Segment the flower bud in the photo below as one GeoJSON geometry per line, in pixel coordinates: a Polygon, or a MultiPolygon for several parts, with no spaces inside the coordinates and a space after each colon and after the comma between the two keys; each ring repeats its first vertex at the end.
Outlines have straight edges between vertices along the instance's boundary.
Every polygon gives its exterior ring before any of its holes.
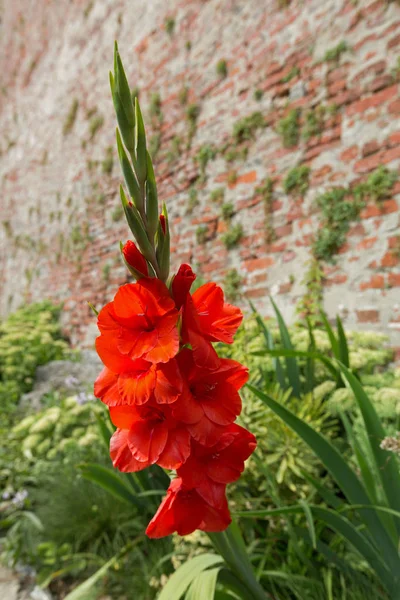
{"type": "Polygon", "coordinates": [[[197,277],[188,264],[182,264],[179,269],[177,273],[174,277],[172,281],[172,294],[175,301],[176,307],[179,309],[184,304],[193,282],[197,277]]]}
{"type": "Polygon", "coordinates": [[[148,276],[148,266],[146,261],[144,257],[140,252],[132,240],[128,240],[122,248],[122,252],[125,260],[128,266],[134,269],[135,271],[144,276],[148,276]]]}

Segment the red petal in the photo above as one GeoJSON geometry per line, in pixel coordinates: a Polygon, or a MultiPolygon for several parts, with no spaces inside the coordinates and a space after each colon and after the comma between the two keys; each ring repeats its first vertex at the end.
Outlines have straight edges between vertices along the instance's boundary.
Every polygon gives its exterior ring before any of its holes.
{"type": "Polygon", "coordinates": [[[196,489],[199,494],[207,503],[215,508],[224,508],[226,501],[225,493],[226,485],[221,484],[213,482],[209,478],[205,478],[203,482],[196,486],[196,489]]]}
{"type": "Polygon", "coordinates": [[[96,397],[101,399],[104,403],[110,406],[117,405],[121,403],[121,399],[119,395],[118,388],[118,376],[106,367],[101,371],[94,384],[94,393],[96,397]]]}
{"type": "Polygon", "coordinates": [[[156,374],[156,384],[154,394],[157,403],[162,404],[167,404],[174,403],[182,392],[182,378],[176,360],[172,359],[167,363],[158,363],[156,374]]]}
{"type": "Polygon", "coordinates": [[[223,508],[217,510],[206,503],[206,512],[203,520],[199,527],[200,530],[212,532],[224,531],[230,524],[232,520],[230,514],[228,506],[226,500],[225,500],[223,508]]]}
{"type": "Polygon", "coordinates": [[[214,446],[224,431],[224,427],[216,424],[210,421],[205,415],[200,421],[194,424],[189,424],[188,429],[192,437],[201,444],[208,446],[214,446]]]}
{"type": "Polygon", "coordinates": [[[193,272],[190,266],[186,264],[182,264],[179,269],[177,273],[173,279],[171,287],[175,303],[178,309],[183,305],[190,290],[191,285],[196,278],[196,276],[193,272]]]}
{"type": "Polygon", "coordinates": [[[144,462],[140,462],[135,459],[129,449],[127,442],[128,431],[117,429],[111,438],[110,443],[110,454],[113,464],[113,466],[123,472],[133,472],[141,470],[149,465],[144,462]]]}
{"type": "Polygon", "coordinates": [[[118,341],[118,331],[116,331],[112,334],[108,334],[97,337],[95,343],[97,352],[100,358],[107,368],[108,367],[112,372],[119,373],[134,370],[134,362],[128,356],[121,354],[117,347],[118,341]]]}
{"type": "Polygon", "coordinates": [[[150,366],[149,370],[130,373],[124,373],[119,376],[118,385],[119,393],[121,398],[124,403],[142,405],[148,401],[155,387],[156,381],[156,376],[154,367],[150,366]]]}
{"type": "Polygon", "coordinates": [[[118,337],[117,347],[120,352],[125,355],[128,355],[132,360],[140,358],[147,358],[147,353],[153,349],[157,342],[158,334],[156,330],[148,331],[141,329],[129,329],[124,327],[120,329],[118,337]]]}
{"type": "Polygon", "coordinates": [[[179,350],[179,333],[177,327],[178,313],[174,312],[173,314],[163,317],[162,321],[159,325],[159,329],[156,331],[157,335],[154,346],[145,354],[145,359],[153,363],[168,362],[171,358],[175,357],[179,350]]]}
{"type": "Polygon", "coordinates": [[[170,535],[175,531],[175,526],[174,515],[171,507],[175,498],[174,490],[172,485],[176,479],[171,484],[167,492],[167,494],[162,501],[156,513],[150,522],[146,530],[146,535],[151,538],[159,538],[170,535]]]}
{"type": "Polygon", "coordinates": [[[198,398],[206,415],[210,420],[219,425],[227,425],[233,422],[240,413],[241,411],[241,399],[237,391],[232,385],[228,384],[219,383],[215,391],[216,392],[212,397],[211,395],[207,398],[198,398]]]}
{"type": "Polygon", "coordinates": [[[157,462],[158,465],[167,469],[178,469],[186,461],[190,454],[190,435],[187,429],[181,428],[176,428],[178,429],[169,430],[168,435],[168,439],[164,449],[161,454],[157,462]]]}
{"type": "Polygon", "coordinates": [[[204,415],[204,411],[200,403],[197,402],[189,391],[190,390],[185,390],[177,401],[173,403],[171,407],[174,418],[182,422],[187,424],[191,424],[196,423],[202,419],[204,415]]]}
{"type": "Polygon", "coordinates": [[[182,536],[190,534],[199,527],[206,513],[206,504],[198,494],[194,491],[185,492],[183,489],[177,493],[175,501],[172,505],[172,509],[174,516],[175,525],[177,533],[182,536]]]}
{"type": "Polygon", "coordinates": [[[153,465],[159,458],[166,445],[168,437],[168,429],[166,423],[153,420],[142,420],[133,423],[129,432],[128,443],[134,457],[138,460],[143,461],[147,461],[153,465]]]}
{"type": "Polygon", "coordinates": [[[130,406],[124,405],[120,406],[116,406],[110,407],[110,417],[114,425],[119,428],[124,429],[129,429],[136,421],[141,420],[140,414],[134,404],[130,406]]]}
{"type": "Polygon", "coordinates": [[[146,260],[136,246],[132,240],[128,240],[123,247],[122,251],[125,259],[127,263],[137,271],[147,276],[148,274],[148,268],[146,260]]]}

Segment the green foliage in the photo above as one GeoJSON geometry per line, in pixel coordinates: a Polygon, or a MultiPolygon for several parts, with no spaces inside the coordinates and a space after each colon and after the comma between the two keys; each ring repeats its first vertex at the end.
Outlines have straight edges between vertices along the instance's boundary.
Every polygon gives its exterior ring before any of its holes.
{"type": "Polygon", "coordinates": [[[227,182],[229,185],[233,185],[237,182],[238,176],[236,169],[230,170],[227,176],[227,182]]]}
{"type": "Polygon", "coordinates": [[[209,161],[214,160],[217,155],[217,149],[213,146],[209,144],[203,144],[200,148],[193,159],[198,163],[200,169],[201,179],[204,180],[206,176],[206,169],[209,161]]]}
{"type": "Polygon", "coordinates": [[[240,275],[236,269],[230,269],[226,274],[223,283],[223,287],[225,295],[228,301],[234,303],[239,299],[241,294],[240,290],[243,283],[243,279],[240,275]]]}
{"type": "Polygon", "coordinates": [[[150,154],[153,159],[155,159],[160,149],[161,145],[161,133],[157,132],[158,133],[153,134],[149,141],[148,148],[150,154]]]}
{"type": "Polygon", "coordinates": [[[97,113],[92,116],[91,117],[89,121],[89,140],[93,140],[96,134],[103,125],[104,123],[104,117],[97,113]]]}
{"type": "Polygon", "coordinates": [[[266,125],[265,120],[261,112],[256,111],[248,116],[241,119],[234,123],[232,134],[233,139],[235,143],[240,143],[249,140],[253,139],[257,130],[265,127],[266,125]]]}
{"type": "Polygon", "coordinates": [[[309,185],[309,177],[311,169],[305,165],[299,165],[291,169],[287,174],[283,182],[283,186],[284,190],[287,194],[298,194],[302,196],[307,192],[309,185]]]}
{"type": "Polygon", "coordinates": [[[227,62],[225,59],[221,59],[217,62],[216,67],[216,72],[219,77],[223,79],[227,77],[228,71],[227,62]]]}
{"type": "Polygon", "coordinates": [[[397,61],[394,67],[391,71],[392,76],[394,81],[399,81],[400,79],[400,55],[398,58],[397,56],[397,61]]]}
{"type": "Polygon", "coordinates": [[[262,89],[258,88],[254,90],[253,96],[254,100],[258,102],[262,100],[264,93],[262,89]]]}
{"type": "Polygon", "coordinates": [[[117,222],[123,219],[124,215],[124,211],[122,205],[119,204],[115,206],[111,214],[111,217],[113,222],[117,222]]]}
{"type": "Polygon", "coordinates": [[[105,263],[102,268],[102,278],[105,283],[108,283],[109,279],[110,279],[111,267],[110,263],[105,263]]]}
{"type": "Polygon", "coordinates": [[[324,55],[323,62],[334,62],[338,63],[342,54],[350,50],[349,46],[345,40],[341,40],[336,46],[332,48],[327,50],[324,55]]]}
{"type": "Polygon", "coordinates": [[[63,125],[63,134],[64,136],[68,134],[72,129],[75,122],[79,106],[79,102],[77,98],[74,98],[71,105],[70,109],[67,115],[63,125]]]}
{"type": "Polygon", "coordinates": [[[196,237],[197,243],[202,245],[203,244],[207,241],[208,235],[208,227],[205,225],[200,225],[196,230],[196,237]]]}
{"type": "Polygon", "coordinates": [[[293,66],[287,74],[283,77],[281,81],[284,83],[288,83],[290,81],[294,78],[300,75],[300,68],[297,66],[293,66]]]}
{"type": "Polygon", "coordinates": [[[134,105],[136,97],[137,98],[139,99],[140,90],[139,87],[135,86],[135,87],[131,89],[131,97],[133,105],[134,105]]]}
{"type": "Polygon", "coordinates": [[[109,146],[108,148],[107,146],[105,157],[102,162],[102,172],[109,175],[112,173],[114,161],[113,154],[113,150],[111,146],[109,146]]]}
{"type": "Polygon", "coordinates": [[[210,196],[210,201],[216,204],[221,204],[223,201],[225,193],[225,191],[223,187],[218,187],[211,191],[210,196]]]}
{"type": "Polygon", "coordinates": [[[300,109],[296,108],[290,110],[286,117],[282,118],[278,123],[277,130],[282,139],[284,147],[287,148],[297,146],[300,138],[300,109]]]}
{"type": "Polygon", "coordinates": [[[167,161],[170,163],[175,162],[181,155],[181,149],[182,139],[178,136],[174,136],[171,141],[171,147],[167,154],[167,161]]]}
{"type": "Polygon", "coordinates": [[[4,418],[13,411],[21,394],[30,391],[33,383],[36,367],[50,361],[63,358],[67,351],[67,346],[61,335],[61,329],[58,321],[60,314],[60,308],[46,301],[40,303],[29,305],[18,310],[0,324],[0,401],[4,418]]]}
{"type": "Polygon", "coordinates": [[[187,211],[190,215],[191,214],[195,208],[195,207],[199,205],[198,194],[196,188],[192,186],[189,190],[187,206],[187,211]]]}
{"type": "Polygon", "coordinates": [[[263,184],[255,189],[255,193],[261,195],[263,202],[265,218],[265,240],[267,244],[271,243],[276,239],[273,223],[273,181],[269,176],[264,180],[263,184]]]}
{"type": "Polygon", "coordinates": [[[186,105],[188,100],[189,90],[188,86],[183,86],[179,91],[178,95],[179,103],[183,106],[185,106],[186,105]]]}
{"type": "Polygon", "coordinates": [[[167,17],[165,20],[164,24],[166,32],[169,36],[172,36],[174,32],[175,28],[175,19],[172,17],[167,17]]]}
{"type": "Polygon", "coordinates": [[[317,197],[316,204],[321,211],[321,226],[317,233],[313,247],[313,253],[317,259],[332,262],[334,256],[345,242],[347,233],[349,231],[351,223],[358,217],[363,204],[362,202],[349,196],[348,191],[343,188],[333,188],[333,189],[317,197]]]}
{"type": "Polygon", "coordinates": [[[381,165],[369,175],[366,181],[353,188],[353,193],[358,200],[368,199],[379,204],[391,196],[391,191],[398,178],[398,173],[394,170],[392,171],[382,165],[381,165]]]}
{"type": "Polygon", "coordinates": [[[244,233],[242,224],[238,222],[238,224],[231,226],[221,237],[222,242],[228,250],[232,249],[237,246],[243,237],[244,233]]]}
{"type": "Polygon", "coordinates": [[[323,289],[324,273],[317,258],[312,257],[309,261],[308,268],[302,281],[302,283],[306,288],[305,292],[298,302],[296,308],[296,312],[300,319],[310,323],[313,328],[321,323],[320,315],[323,307],[323,289]]]}
{"type": "Polygon", "coordinates": [[[150,97],[149,108],[149,112],[150,116],[153,120],[157,120],[161,123],[163,119],[162,118],[162,108],[161,97],[159,93],[157,92],[153,92],[150,97]]]}
{"type": "Polygon", "coordinates": [[[12,230],[12,226],[9,220],[3,220],[2,223],[5,233],[5,234],[8,238],[12,237],[13,232],[12,230]]]}
{"type": "Polygon", "coordinates": [[[235,213],[235,211],[233,203],[229,202],[227,203],[222,204],[221,209],[221,215],[223,220],[226,221],[230,221],[233,216],[235,213]]]}
{"type": "Polygon", "coordinates": [[[337,111],[337,107],[335,104],[329,105],[323,105],[321,104],[307,111],[305,115],[305,120],[304,127],[302,133],[305,140],[308,140],[312,137],[316,136],[320,136],[323,132],[325,125],[326,119],[330,116],[334,115],[337,111]]]}
{"type": "Polygon", "coordinates": [[[188,125],[188,138],[187,147],[190,148],[193,138],[196,132],[198,118],[200,114],[200,107],[197,103],[193,103],[188,105],[186,111],[186,118],[188,125]]]}

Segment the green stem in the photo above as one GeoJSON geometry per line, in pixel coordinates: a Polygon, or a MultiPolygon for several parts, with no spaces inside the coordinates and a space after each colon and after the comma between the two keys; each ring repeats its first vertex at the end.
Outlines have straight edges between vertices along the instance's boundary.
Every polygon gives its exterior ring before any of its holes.
{"type": "Polygon", "coordinates": [[[236,577],[244,584],[246,588],[251,594],[254,600],[267,600],[269,597],[257,580],[247,553],[245,545],[238,526],[233,522],[225,532],[215,533],[207,533],[217,551],[219,552],[236,577]]]}

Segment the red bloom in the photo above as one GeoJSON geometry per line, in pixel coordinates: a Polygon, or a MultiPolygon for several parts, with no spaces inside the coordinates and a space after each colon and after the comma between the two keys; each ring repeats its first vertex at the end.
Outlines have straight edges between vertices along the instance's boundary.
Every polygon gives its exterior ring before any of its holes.
{"type": "Polygon", "coordinates": [[[224,297],[222,289],[214,283],[207,283],[196,290],[192,297],[202,333],[209,341],[214,342],[219,341],[229,343],[233,343],[233,336],[236,332],[243,318],[242,312],[238,308],[224,302],[224,297]]]}
{"type": "Polygon", "coordinates": [[[165,215],[161,214],[159,217],[159,221],[164,235],[166,234],[166,220],[165,215]]]}
{"type": "Polygon", "coordinates": [[[127,264],[146,277],[148,274],[148,266],[146,260],[136,246],[132,240],[128,240],[122,249],[123,254],[127,264]]]}
{"type": "Polygon", "coordinates": [[[172,281],[172,294],[177,308],[180,309],[185,302],[190,290],[191,285],[196,278],[196,276],[189,265],[185,264],[182,264],[179,269],[172,281]]]}
{"type": "Polygon", "coordinates": [[[221,508],[217,509],[209,504],[200,496],[195,488],[187,486],[183,483],[182,479],[178,478],[172,481],[167,491],[167,495],[163,500],[157,512],[149,524],[146,530],[146,534],[151,538],[160,538],[171,534],[176,531],[180,535],[186,535],[191,533],[197,529],[213,532],[225,530],[229,526],[231,519],[226,499],[224,494],[225,490],[221,491],[224,499],[220,502],[221,508]]]}
{"type": "Polygon", "coordinates": [[[101,334],[96,341],[96,349],[103,362],[115,373],[123,372],[132,368],[132,361],[141,358],[153,363],[166,362],[175,356],[179,349],[179,336],[177,326],[179,314],[165,284],[156,278],[143,278],[138,282],[120,287],[113,301],[105,306],[98,315],[98,324],[101,334]]]}
{"type": "Polygon", "coordinates": [[[165,469],[176,469],[181,466],[190,454],[190,436],[188,430],[173,418],[167,405],[160,406],[150,402],[142,406],[118,406],[110,407],[110,415],[113,422],[118,428],[114,434],[115,438],[111,448],[114,453],[114,465],[123,471],[136,471],[156,463],[165,469]],[[125,429],[127,433],[123,434],[120,431],[125,429]]]}
{"type": "Polygon", "coordinates": [[[220,488],[229,483],[236,481],[244,470],[244,462],[254,451],[257,443],[254,435],[236,424],[228,425],[214,446],[205,446],[193,441],[190,455],[186,462],[178,469],[177,474],[188,487],[195,487],[203,499],[214,506],[218,506],[218,499],[220,495],[220,488]]]}
{"type": "Polygon", "coordinates": [[[238,391],[248,379],[248,369],[236,361],[228,359],[220,359],[218,368],[211,370],[205,370],[197,366],[194,361],[192,351],[185,349],[179,353],[177,358],[180,369],[186,379],[180,400],[171,407],[174,418],[186,424],[189,431],[196,441],[206,445],[214,445],[224,431],[225,426],[231,424],[241,412],[241,401],[238,391]]]}
{"type": "Polygon", "coordinates": [[[168,363],[161,363],[155,365],[141,359],[132,362],[132,369],[126,372],[116,374],[106,367],[101,372],[94,385],[94,394],[110,407],[124,404],[129,405],[133,404],[140,405],[145,404],[152,396],[158,404],[168,404],[176,401],[182,390],[182,379],[175,359],[171,359],[168,363]]]}

